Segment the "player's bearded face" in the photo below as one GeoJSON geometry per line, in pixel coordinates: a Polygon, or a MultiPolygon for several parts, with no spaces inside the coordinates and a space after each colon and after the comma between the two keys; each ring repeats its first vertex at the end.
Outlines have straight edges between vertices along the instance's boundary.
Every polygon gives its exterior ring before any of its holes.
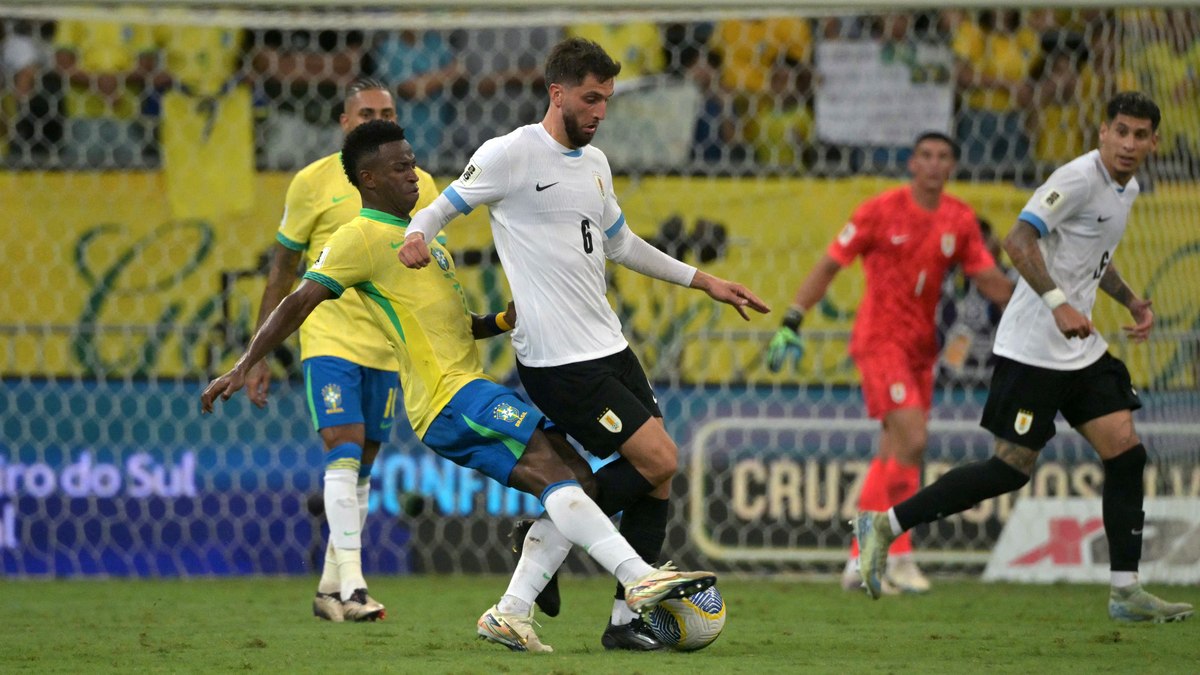
{"type": "Polygon", "coordinates": [[[564,130],[572,146],[576,148],[585,146],[591,142],[598,128],[599,122],[605,118],[607,103],[613,92],[614,84],[612,79],[602,83],[597,81],[594,75],[588,75],[580,85],[571,87],[564,87],[562,93],[561,108],[564,130]]]}

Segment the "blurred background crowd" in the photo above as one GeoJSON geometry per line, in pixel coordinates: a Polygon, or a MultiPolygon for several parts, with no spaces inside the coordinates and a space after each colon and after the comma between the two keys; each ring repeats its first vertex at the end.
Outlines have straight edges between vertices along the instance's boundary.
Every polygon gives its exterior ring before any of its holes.
{"type": "MultiPolygon", "coordinates": [[[[436,174],[454,174],[483,140],[540,118],[546,106],[540,68],[549,47],[566,34],[596,39],[623,63],[619,92],[643,92],[648,116],[664,117],[687,133],[687,152],[654,169],[693,174],[903,173],[904,143],[837,128],[840,95],[854,87],[844,63],[856,52],[838,51],[839,44],[874,45],[885,63],[904,64],[913,82],[931,85],[947,95],[946,120],[881,100],[895,116],[915,115],[917,126],[949,127],[964,147],[961,169],[973,178],[1032,179],[1092,146],[1102,103],[1117,90],[1142,88],[1164,109],[1162,172],[1192,176],[1200,153],[1200,43],[1200,11],[1162,8],[1114,10],[933,10],[888,14],[722,20],[696,23],[625,22],[616,24],[411,30],[317,29],[201,25],[160,14],[150,21],[0,19],[3,163],[17,169],[99,169],[154,168],[163,161],[163,119],[171,116],[171,98],[208,135],[238,127],[243,103],[258,169],[293,170],[337,147],[341,136],[336,124],[343,88],[358,75],[372,75],[393,86],[400,116],[422,164],[436,174]],[[662,96],[685,89],[687,97],[662,96]]],[[[617,171],[637,173],[638,162],[613,160],[617,171]]]]}

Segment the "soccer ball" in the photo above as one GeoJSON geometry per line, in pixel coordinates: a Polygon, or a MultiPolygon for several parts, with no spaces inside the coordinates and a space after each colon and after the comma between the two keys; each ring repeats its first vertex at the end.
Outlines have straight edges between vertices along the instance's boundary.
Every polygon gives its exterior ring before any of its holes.
{"type": "Polygon", "coordinates": [[[665,600],[653,608],[648,617],[648,622],[655,636],[663,643],[678,651],[693,651],[701,649],[715,641],[722,631],[726,620],[726,608],[720,593],[715,585],[705,590],[686,598],[665,600]]]}

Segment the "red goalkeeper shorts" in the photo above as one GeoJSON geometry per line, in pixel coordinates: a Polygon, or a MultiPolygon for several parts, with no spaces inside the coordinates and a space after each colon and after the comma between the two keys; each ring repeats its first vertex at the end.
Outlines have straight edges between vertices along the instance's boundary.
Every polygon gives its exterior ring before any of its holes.
{"type": "Polygon", "coordinates": [[[889,412],[898,409],[916,407],[928,412],[931,407],[933,383],[933,367],[936,361],[936,355],[932,358],[915,359],[896,346],[882,345],[865,354],[860,353],[852,355],[861,374],[863,392],[869,417],[882,420],[889,412]]]}

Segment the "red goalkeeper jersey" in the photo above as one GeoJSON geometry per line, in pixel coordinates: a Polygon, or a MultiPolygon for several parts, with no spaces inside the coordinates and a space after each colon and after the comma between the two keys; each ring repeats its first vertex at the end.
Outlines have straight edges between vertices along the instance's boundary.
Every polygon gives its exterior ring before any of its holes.
{"type": "Polygon", "coordinates": [[[933,359],[937,354],[936,331],[934,315],[946,271],[961,263],[967,275],[974,275],[996,265],[986,248],[974,213],[965,203],[943,192],[937,210],[929,212],[915,203],[909,185],[884,192],[862,203],[828,249],[827,254],[844,267],[862,255],[866,281],[866,291],[855,320],[850,347],[850,354],[869,353],[872,345],[884,342],[898,346],[914,358],[933,359]]]}

